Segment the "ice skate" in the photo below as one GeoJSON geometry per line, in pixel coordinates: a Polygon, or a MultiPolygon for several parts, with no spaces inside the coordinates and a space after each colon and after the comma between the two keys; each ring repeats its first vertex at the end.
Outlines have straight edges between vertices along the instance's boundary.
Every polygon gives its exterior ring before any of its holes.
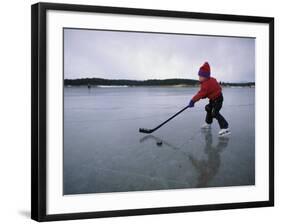
{"type": "Polygon", "coordinates": [[[206,130],[211,129],[211,124],[205,123],[201,126],[201,129],[206,130]]]}
{"type": "Polygon", "coordinates": [[[229,129],[230,128],[225,128],[227,129],[221,129],[218,134],[220,138],[221,137],[229,136],[231,133],[229,129]]]}

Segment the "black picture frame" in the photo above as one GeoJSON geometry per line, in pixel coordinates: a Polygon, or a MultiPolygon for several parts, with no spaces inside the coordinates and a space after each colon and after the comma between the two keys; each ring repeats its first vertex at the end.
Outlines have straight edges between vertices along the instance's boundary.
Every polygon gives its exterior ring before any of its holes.
{"type": "Polygon", "coordinates": [[[246,208],[274,206],[274,18],[270,17],[243,16],[237,15],[232,15],[175,11],[145,9],[96,6],[67,4],[43,3],[32,4],[31,19],[31,40],[32,42],[31,55],[32,62],[31,67],[31,125],[32,129],[31,150],[31,218],[37,221],[50,221],[108,217],[140,215],[168,213],[214,210],[246,208]],[[59,10],[81,12],[96,12],[129,15],[154,16],[211,20],[261,23],[269,25],[269,108],[269,200],[264,201],[203,205],[150,208],[94,212],[73,213],[63,214],[54,214],[50,215],[46,213],[46,130],[47,125],[46,114],[47,107],[46,102],[46,39],[47,35],[46,30],[46,12],[49,10],[59,10]]]}

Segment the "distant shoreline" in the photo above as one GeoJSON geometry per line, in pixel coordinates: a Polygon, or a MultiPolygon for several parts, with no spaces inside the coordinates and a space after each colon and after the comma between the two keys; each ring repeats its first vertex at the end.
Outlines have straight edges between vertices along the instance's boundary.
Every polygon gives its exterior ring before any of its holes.
{"type": "MultiPolygon", "coordinates": [[[[174,85],[168,86],[159,86],[161,85],[155,86],[113,86],[115,85],[107,86],[102,86],[96,85],[98,86],[76,85],[64,85],[65,88],[79,87],[82,88],[105,88],[103,89],[109,88],[107,89],[114,88],[140,88],[144,87],[149,88],[156,88],[154,87],[161,88],[197,88],[200,86],[180,86],[174,85]]],[[[222,85],[223,88],[255,88],[255,86],[228,86],[222,85]]]]}
{"type": "MultiPolygon", "coordinates": [[[[198,80],[188,79],[159,79],[139,80],[117,79],[113,79],[91,78],[83,78],[81,79],[65,79],[64,81],[64,85],[67,86],[77,86],[100,87],[195,87],[199,86],[199,82],[198,80]]],[[[235,87],[254,87],[256,83],[252,82],[231,83],[229,82],[220,82],[220,85],[224,86],[235,87]]]]}

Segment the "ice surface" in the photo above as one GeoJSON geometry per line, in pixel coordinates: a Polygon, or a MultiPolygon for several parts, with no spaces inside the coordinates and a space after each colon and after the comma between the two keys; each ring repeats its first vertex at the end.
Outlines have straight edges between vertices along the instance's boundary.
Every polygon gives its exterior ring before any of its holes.
{"type": "Polygon", "coordinates": [[[94,193],[171,189],[206,187],[216,187],[250,185],[255,185],[255,88],[224,88],[223,92],[225,101],[221,112],[230,124],[231,134],[230,138],[218,138],[219,125],[215,119],[210,131],[201,132],[200,127],[204,123],[205,115],[204,107],[208,100],[202,100],[196,104],[194,108],[188,109],[152,134],[144,134],[139,132],[139,128],[153,128],[187,105],[191,97],[199,89],[195,88],[167,87],[124,87],[106,88],[64,87],[64,184],[64,194],[94,193]],[[162,141],[162,145],[157,145],[157,141],[162,141]]]}

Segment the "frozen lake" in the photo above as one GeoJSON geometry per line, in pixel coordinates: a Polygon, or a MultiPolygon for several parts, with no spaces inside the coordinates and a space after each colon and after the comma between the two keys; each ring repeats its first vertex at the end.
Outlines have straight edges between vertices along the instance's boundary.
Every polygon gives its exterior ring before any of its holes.
{"type": "Polygon", "coordinates": [[[106,88],[64,87],[64,194],[95,193],[134,191],[169,189],[255,185],[255,88],[223,88],[224,104],[221,112],[229,123],[232,135],[228,138],[218,138],[219,125],[215,119],[210,131],[201,132],[200,127],[204,122],[205,116],[204,108],[208,101],[202,100],[196,104],[194,108],[188,109],[151,135],[139,133],[139,128],[153,128],[187,105],[191,97],[197,92],[198,88],[164,87],[110,87],[106,88]],[[156,145],[157,140],[164,142],[161,146],[156,145]]]}

